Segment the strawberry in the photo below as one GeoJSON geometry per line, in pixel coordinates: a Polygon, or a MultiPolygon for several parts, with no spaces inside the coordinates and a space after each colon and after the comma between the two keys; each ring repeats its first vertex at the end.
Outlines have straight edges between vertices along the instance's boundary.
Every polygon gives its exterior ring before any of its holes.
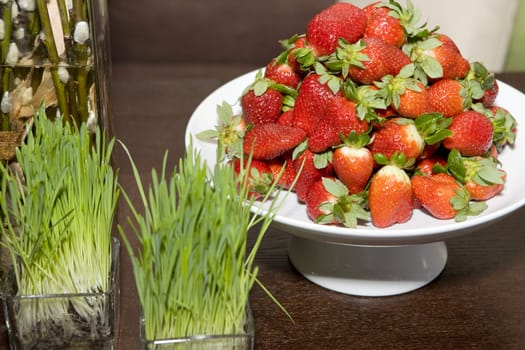
{"type": "Polygon", "coordinates": [[[470,62],[462,56],[456,45],[448,36],[441,34],[435,34],[424,39],[403,46],[403,50],[411,59],[417,67],[415,77],[426,84],[429,77],[431,81],[443,78],[450,79],[462,78],[466,76],[470,69],[470,62]]]}
{"type": "Polygon", "coordinates": [[[242,185],[246,186],[248,193],[248,197],[254,199],[259,199],[264,197],[273,188],[274,176],[272,171],[268,164],[265,162],[253,159],[249,160],[242,160],[238,158],[234,158],[231,162],[233,166],[235,174],[241,179],[242,185]]]}
{"type": "Polygon", "coordinates": [[[369,134],[357,134],[353,132],[346,137],[342,136],[343,144],[339,146],[333,151],[332,162],[335,173],[340,180],[348,189],[351,194],[354,194],[363,191],[369,180],[374,169],[374,160],[372,154],[369,149],[365,147],[370,141],[369,134]]]}
{"type": "MultiPolygon", "coordinates": [[[[329,192],[325,187],[322,180],[320,179],[313,183],[310,187],[305,199],[306,209],[308,217],[314,222],[318,222],[325,215],[329,214],[329,211],[321,208],[322,205],[329,203],[333,204],[337,203],[338,199],[335,195],[329,192]]],[[[333,217],[329,220],[325,220],[325,224],[337,224],[337,221],[333,217]]]]}
{"type": "Polygon", "coordinates": [[[290,110],[285,111],[277,118],[276,123],[283,125],[289,126],[293,126],[293,109],[288,109],[290,110]]]}
{"type": "Polygon", "coordinates": [[[321,156],[315,154],[306,148],[305,150],[293,159],[294,168],[299,175],[294,188],[299,202],[304,202],[310,186],[316,181],[321,179],[323,177],[329,177],[333,176],[333,169],[332,164],[325,160],[321,159],[321,156]]]}
{"type": "Polygon", "coordinates": [[[419,133],[413,120],[411,119],[399,117],[395,117],[388,120],[374,132],[372,141],[369,147],[373,154],[381,154],[389,159],[396,153],[403,153],[407,159],[418,159],[422,152],[424,147],[424,139],[419,133]]]}
{"type": "Polygon", "coordinates": [[[447,159],[439,155],[432,155],[432,156],[421,160],[417,162],[415,169],[415,173],[420,174],[429,175],[433,175],[435,172],[435,167],[437,166],[442,167],[446,167],[447,163],[447,159]]]}
{"type": "Polygon", "coordinates": [[[369,214],[364,208],[367,203],[365,194],[357,195],[350,195],[348,190],[340,180],[324,177],[311,185],[305,201],[308,216],[312,220],[320,224],[334,224],[343,225],[347,227],[353,227],[357,226],[358,220],[369,220],[369,214]]]}
{"type": "Polygon", "coordinates": [[[371,180],[369,190],[369,205],[371,218],[372,222],[376,227],[383,228],[408,221],[412,214],[414,207],[414,199],[410,179],[404,170],[394,165],[384,165],[374,174],[371,180]]]}
{"type": "Polygon", "coordinates": [[[426,209],[433,217],[440,219],[450,219],[454,218],[457,221],[464,221],[468,215],[477,215],[487,207],[481,202],[475,205],[470,205],[470,196],[467,190],[459,184],[455,178],[451,175],[446,173],[439,173],[432,175],[413,175],[411,179],[412,187],[415,197],[422,207],[426,209]]]}
{"type": "Polygon", "coordinates": [[[241,106],[243,111],[243,115],[247,123],[257,125],[255,124],[273,123],[280,116],[283,103],[283,95],[278,91],[268,87],[266,83],[264,88],[260,89],[254,88],[258,85],[255,85],[243,94],[241,98],[241,106]]]}
{"type": "Polygon", "coordinates": [[[483,93],[478,84],[474,84],[466,80],[462,81],[451,79],[440,79],[432,84],[428,89],[428,112],[436,112],[441,113],[446,117],[452,117],[470,108],[474,99],[482,97],[483,93]]]}
{"type": "Polygon", "coordinates": [[[277,59],[273,59],[266,65],[264,77],[273,81],[277,83],[285,85],[290,87],[296,89],[301,79],[301,77],[286,61],[283,63],[278,62],[277,59]]]}
{"type": "Polygon", "coordinates": [[[492,144],[494,128],[490,120],[484,115],[478,112],[472,110],[461,113],[454,117],[451,124],[448,129],[454,133],[443,140],[442,144],[447,150],[456,149],[464,156],[477,156],[484,155],[490,148],[492,144]]]}
{"type": "Polygon", "coordinates": [[[403,68],[397,76],[387,75],[382,78],[380,82],[374,84],[381,89],[381,93],[385,96],[386,103],[392,107],[400,116],[412,118],[416,118],[422,114],[426,113],[428,108],[427,106],[428,102],[426,86],[421,82],[411,77],[414,72],[414,64],[409,64],[403,68]]]}
{"type": "Polygon", "coordinates": [[[488,109],[483,108],[479,108],[479,106],[473,106],[473,109],[487,116],[492,123],[494,129],[493,138],[493,143],[497,152],[501,152],[506,145],[512,145],[515,143],[517,130],[517,121],[506,109],[498,106],[493,106],[488,109]]]}
{"type": "Polygon", "coordinates": [[[362,133],[367,132],[369,128],[369,124],[365,121],[358,118],[356,110],[356,104],[343,96],[337,96],[328,102],[323,115],[319,121],[317,127],[310,133],[308,141],[309,148],[312,152],[317,153],[324,152],[329,148],[341,143],[341,135],[346,135],[353,131],[357,133],[362,133]]]}
{"type": "Polygon", "coordinates": [[[451,173],[459,182],[463,184],[469,193],[472,200],[481,201],[488,200],[503,190],[504,185],[506,178],[506,172],[498,167],[498,163],[493,157],[463,157],[458,150],[454,149],[449,153],[445,170],[451,173]]]}
{"type": "Polygon", "coordinates": [[[252,151],[252,158],[260,160],[269,160],[279,156],[292,149],[306,139],[306,134],[303,130],[299,128],[282,125],[275,123],[268,123],[264,124],[259,124],[255,125],[245,133],[244,137],[243,148],[245,154],[250,154],[252,151]]]}
{"type": "Polygon", "coordinates": [[[364,11],[360,8],[349,3],[340,2],[332,5],[315,15],[307,25],[306,34],[307,41],[317,54],[319,56],[329,55],[334,52],[338,44],[338,39],[341,38],[351,43],[356,41],[363,36],[365,29],[367,20],[364,11]]]}
{"type": "Polygon", "coordinates": [[[483,184],[473,180],[468,181],[465,185],[465,187],[469,193],[472,200],[483,201],[487,200],[492,198],[498,194],[503,190],[506,179],[506,171],[499,169],[500,177],[496,180],[499,182],[491,182],[483,184]]]}
{"type": "Polygon", "coordinates": [[[320,82],[320,76],[314,72],[305,77],[301,85],[300,85],[294,107],[294,118],[293,125],[304,130],[309,135],[317,126],[319,120],[324,113],[328,101],[336,96],[329,87],[329,86],[320,82]]]}
{"type": "Polygon", "coordinates": [[[284,50],[277,58],[278,62],[283,63],[287,63],[295,73],[302,77],[308,72],[315,62],[316,58],[314,51],[308,44],[306,39],[306,35],[295,35],[285,40],[281,40],[280,42],[284,50]]]}
{"type": "Polygon", "coordinates": [[[380,7],[379,2],[375,2],[363,8],[363,9],[367,15],[367,23],[364,34],[364,37],[377,37],[397,47],[401,47],[405,43],[406,39],[405,31],[399,19],[395,17],[391,14],[392,10],[386,7],[380,7]]]}
{"type": "Polygon", "coordinates": [[[410,58],[399,48],[386,42],[380,38],[372,37],[366,37],[353,44],[340,39],[339,46],[334,54],[325,62],[326,66],[335,71],[341,71],[343,76],[349,75],[352,80],[362,84],[370,84],[381,79],[384,75],[397,75],[404,66],[411,63],[410,58]]]}

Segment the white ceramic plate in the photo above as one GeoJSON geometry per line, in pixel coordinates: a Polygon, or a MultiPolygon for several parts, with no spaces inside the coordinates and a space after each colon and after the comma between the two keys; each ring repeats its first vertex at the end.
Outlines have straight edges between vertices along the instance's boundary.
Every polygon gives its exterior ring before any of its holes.
{"type": "MultiPolygon", "coordinates": [[[[465,221],[459,223],[452,220],[438,220],[419,210],[415,210],[412,217],[407,223],[399,224],[381,230],[370,224],[360,225],[356,228],[349,228],[316,224],[307,217],[305,206],[297,202],[294,194],[289,195],[274,220],[274,225],[287,232],[303,238],[327,242],[358,245],[399,245],[440,241],[461,234],[467,233],[484,225],[488,225],[525,205],[525,177],[520,169],[525,155],[525,136],[518,133],[517,141],[513,148],[507,147],[501,155],[500,159],[503,167],[507,172],[507,183],[502,193],[488,201],[488,209],[478,216],[470,217],[465,221]]],[[[214,128],[217,123],[216,107],[225,101],[233,105],[235,110],[240,111],[238,101],[244,89],[254,80],[256,71],[252,71],[236,78],[220,87],[203,100],[191,116],[186,131],[186,145],[192,137],[195,146],[211,167],[215,164],[216,144],[199,140],[194,136],[201,131],[214,128]]],[[[500,90],[496,104],[506,108],[517,119],[519,126],[525,124],[525,95],[516,89],[498,80],[500,90]]]]}

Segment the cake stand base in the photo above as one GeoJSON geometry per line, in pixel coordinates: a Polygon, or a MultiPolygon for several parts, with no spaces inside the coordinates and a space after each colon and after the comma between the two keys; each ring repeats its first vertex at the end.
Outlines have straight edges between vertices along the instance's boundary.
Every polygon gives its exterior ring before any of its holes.
{"type": "Polygon", "coordinates": [[[289,257],[294,266],[305,278],[318,285],[327,289],[351,295],[376,297],[396,295],[413,291],[426,285],[435,279],[444,269],[447,259],[447,249],[444,242],[399,246],[359,246],[328,243],[315,240],[311,240],[291,235],[289,243],[289,257]]]}

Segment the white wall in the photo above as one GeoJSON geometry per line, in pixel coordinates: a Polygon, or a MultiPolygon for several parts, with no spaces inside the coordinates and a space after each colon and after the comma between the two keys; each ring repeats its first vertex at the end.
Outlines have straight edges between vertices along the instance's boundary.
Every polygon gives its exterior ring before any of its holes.
{"type": "MultiPolygon", "coordinates": [[[[470,61],[479,61],[485,64],[490,71],[500,72],[503,68],[508,47],[518,0],[422,0],[412,0],[414,6],[420,10],[421,16],[421,23],[428,22],[428,27],[440,26],[440,32],[448,35],[453,38],[464,56],[470,61]]],[[[340,0],[352,3],[361,7],[378,0],[340,0]]],[[[405,0],[397,0],[404,5],[405,0]]]]}

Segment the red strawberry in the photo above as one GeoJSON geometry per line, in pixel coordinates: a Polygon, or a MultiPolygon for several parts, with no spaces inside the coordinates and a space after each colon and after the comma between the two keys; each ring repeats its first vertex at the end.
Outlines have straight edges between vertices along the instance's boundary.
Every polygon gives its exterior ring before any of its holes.
{"type": "Polygon", "coordinates": [[[352,133],[343,139],[344,143],[335,149],[333,153],[332,163],[336,175],[347,188],[351,194],[359,193],[364,189],[371,177],[374,167],[374,160],[372,154],[369,149],[365,147],[370,141],[368,134],[360,134],[352,133]]]}
{"type": "Polygon", "coordinates": [[[506,178],[506,172],[498,167],[498,163],[493,157],[463,157],[456,148],[449,152],[447,163],[447,169],[459,182],[463,184],[469,193],[472,200],[481,201],[488,200],[503,190],[504,185],[506,178]]]}
{"type": "Polygon", "coordinates": [[[399,223],[405,222],[409,220],[412,214],[414,207],[414,199],[410,179],[404,170],[394,165],[385,165],[378,170],[371,179],[369,190],[369,205],[371,218],[372,222],[376,227],[383,228],[399,223]]]}
{"type": "Polygon", "coordinates": [[[324,224],[341,224],[347,227],[353,227],[357,226],[358,220],[369,220],[369,214],[364,209],[366,202],[366,197],[362,195],[350,195],[348,190],[340,180],[324,177],[311,185],[305,201],[308,217],[317,223],[324,224]]]}
{"type": "Polygon", "coordinates": [[[293,126],[293,117],[294,119],[293,113],[293,109],[288,109],[290,110],[285,111],[280,115],[276,121],[276,123],[283,125],[289,126],[293,126]]]}
{"type": "Polygon", "coordinates": [[[269,79],[277,83],[285,85],[295,89],[298,85],[301,79],[300,75],[296,72],[294,70],[287,62],[283,63],[279,63],[276,59],[272,59],[267,65],[266,67],[264,76],[269,79]]]}
{"type": "Polygon", "coordinates": [[[444,167],[446,166],[447,162],[446,158],[443,157],[438,155],[434,155],[428,158],[422,159],[416,164],[416,171],[418,174],[429,175],[433,175],[434,173],[434,167],[437,165],[444,167]]]}
{"type": "Polygon", "coordinates": [[[454,41],[449,37],[443,34],[438,34],[437,39],[444,44],[434,49],[432,53],[437,61],[440,63],[443,69],[443,74],[442,78],[462,78],[466,76],[470,69],[470,64],[468,60],[464,58],[454,41]]]}
{"type": "Polygon", "coordinates": [[[416,43],[406,45],[402,48],[410,57],[413,62],[418,66],[418,72],[417,77],[426,83],[426,77],[430,78],[431,80],[444,78],[449,79],[464,78],[468,73],[470,69],[470,64],[468,60],[463,57],[456,45],[448,36],[441,34],[435,34],[424,40],[417,41],[416,43]]]}
{"type": "Polygon", "coordinates": [[[311,131],[308,141],[309,148],[312,152],[317,153],[324,152],[329,148],[341,143],[341,135],[346,135],[353,131],[359,134],[367,132],[369,128],[369,124],[365,121],[358,118],[356,110],[356,104],[343,96],[337,96],[328,102],[326,108],[322,117],[319,121],[315,129],[311,131]]]}
{"type": "Polygon", "coordinates": [[[319,157],[307,149],[306,148],[293,162],[296,172],[300,172],[296,184],[294,188],[298,199],[300,202],[304,202],[310,186],[315,182],[323,177],[329,177],[333,176],[333,169],[332,164],[326,161],[321,164],[316,163],[316,159],[314,158],[319,157]]]}
{"type": "Polygon", "coordinates": [[[243,95],[241,99],[241,104],[243,112],[243,115],[247,123],[257,125],[255,124],[273,123],[280,116],[283,103],[283,97],[281,93],[276,90],[267,87],[262,93],[254,89],[250,89],[245,93],[243,95]]]}
{"type": "Polygon", "coordinates": [[[306,134],[302,129],[273,123],[268,123],[264,124],[258,124],[244,134],[243,149],[245,154],[249,154],[253,151],[252,157],[255,159],[264,160],[269,160],[279,156],[292,149],[306,139],[306,134]]]}
{"type": "Polygon", "coordinates": [[[496,79],[495,81],[494,79],[492,86],[485,89],[484,92],[483,96],[480,101],[485,108],[489,108],[493,106],[497,97],[499,93],[499,86],[496,79]]]}
{"type": "Polygon", "coordinates": [[[288,64],[295,72],[301,76],[303,76],[305,72],[308,72],[315,62],[315,54],[312,48],[308,44],[305,35],[301,36],[296,35],[289,39],[287,50],[285,51],[286,55],[286,59],[288,64]]]}
{"type": "Polygon", "coordinates": [[[340,40],[340,46],[337,50],[326,63],[329,68],[336,71],[341,71],[345,77],[347,71],[351,79],[362,84],[371,84],[375,81],[379,81],[384,75],[397,75],[403,67],[411,63],[410,58],[399,48],[386,42],[380,38],[372,37],[368,37],[360,40],[354,44],[350,44],[340,40]]]}
{"type": "Polygon", "coordinates": [[[428,211],[434,217],[440,219],[450,219],[455,218],[456,221],[462,221],[466,219],[468,215],[477,215],[486,207],[481,203],[474,205],[469,205],[470,197],[468,191],[459,184],[454,177],[446,173],[439,173],[431,176],[425,175],[414,175],[411,179],[412,187],[415,196],[420,205],[428,211]]]}
{"type": "Polygon", "coordinates": [[[316,127],[327,106],[327,102],[335,96],[331,89],[327,85],[320,82],[320,75],[313,73],[305,77],[301,85],[300,85],[294,107],[294,120],[293,125],[304,130],[309,135],[316,127]]]}
{"type": "Polygon", "coordinates": [[[410,64],[410,65],[405,66],[397,76],[388,75],[383,77],[381,82],[376,83],[376,86],[380,87],[382,93],[386,98],[386,103],[392,107],[399,115],[404,117],[415,118],[427,112],[428,106],[427,90],[425,85],[421,82],[411,77],[414,71],[414,65],[410,64]]]}
{"type": "Polygon", "coordinates": [[[241,173],[241,165],[245,172],[241,175],[244,176],[241,180],[243,185],[247,186],[248,196],[251,198],[258,199],[264,197],[272,187],[274,179],[272,171],[267,163],[253,159],[249,161],[245,160],[242,161],[238,158],[234,158],[232,161],[235,173],[239,176],[241,173]]]}
{"type": "Polygon", "coordinates": [[[475,181],[468,181],[465,185],[465,187],[469,193],[472,200],[483,201],[487,200],[495,196],[500,193],[503,189],[506,178],[506,173],[504,170],[500,170],[501,174],[500,181],[497,183],[485,184],[481,184],[475,181]]]}
{"type": "Polygon", "coordinates": [[[373,154],[381,154],[389,159],[395,154],[400,153],[404,154],[407,160],[419,158],[424,148],[425,143],[423,138],[418,131],[413,120],[406,118],[396,117],[387,120],[385,123],[374,132],[373,140],[369,147],[373,154]]]}
{"type": "Polygon", "coordinates": [[[351,43],[355,42],[362,37],[366,26],[366,15],[362,9],[349,3],[339,2],[330,6],[314,16],[307,25],[306,36],[309,45],[312,46],[319,56],[329,55],[334,52],[338,44],[339,37],[351,43]]]}
{"type": "Polygon", "coordinates": [[[405,43],[406,39],[405,30],[399,18],[394,17],[393,10],[390,8],[385,6],[383,7],[381,2],[377,1],[363,8],[367,16],[367,24],[365,30],[364,37],[378,37],[395,46],[400,47],[405,43]]]}
{"type": "Polygon", "coordinates": [[[442,145],[449,150],[456,149],[464,156],[477,156],[484,155],[491,147],[493,140],[493,134],[494,130],[491,121],[483,114],[473,111],[466,111],[454,117],[451,124],[448,129],[454,134],[448,137],[443,140],[442,145]]]}
{"type": "MultiPolygon", "coordinates": [[[[310,187],[305,199],[306,209],[308,217],[313,221],[316,222],[321,219],[324,215],[328,215],[329,211],[320,207],[324,204],[330,203],[333,204],[337,203],[338,198],[327,190],[324,185],[322,180],[320,179],[313,183],[310,187]]],[[[337,224],[337,220],[335,218],[331,218],[326,224],[337,224]]]]}
{"type": "Polygon", "coordinates": [[[462,112],[468,108],[472,100],[468,98],[468,93],[466,87],[459,81],[452,79],[440,79],[431,85],[428,89],[428,112],[437,112],[442,114],[446,117],[452,117],[462,112]]]}

